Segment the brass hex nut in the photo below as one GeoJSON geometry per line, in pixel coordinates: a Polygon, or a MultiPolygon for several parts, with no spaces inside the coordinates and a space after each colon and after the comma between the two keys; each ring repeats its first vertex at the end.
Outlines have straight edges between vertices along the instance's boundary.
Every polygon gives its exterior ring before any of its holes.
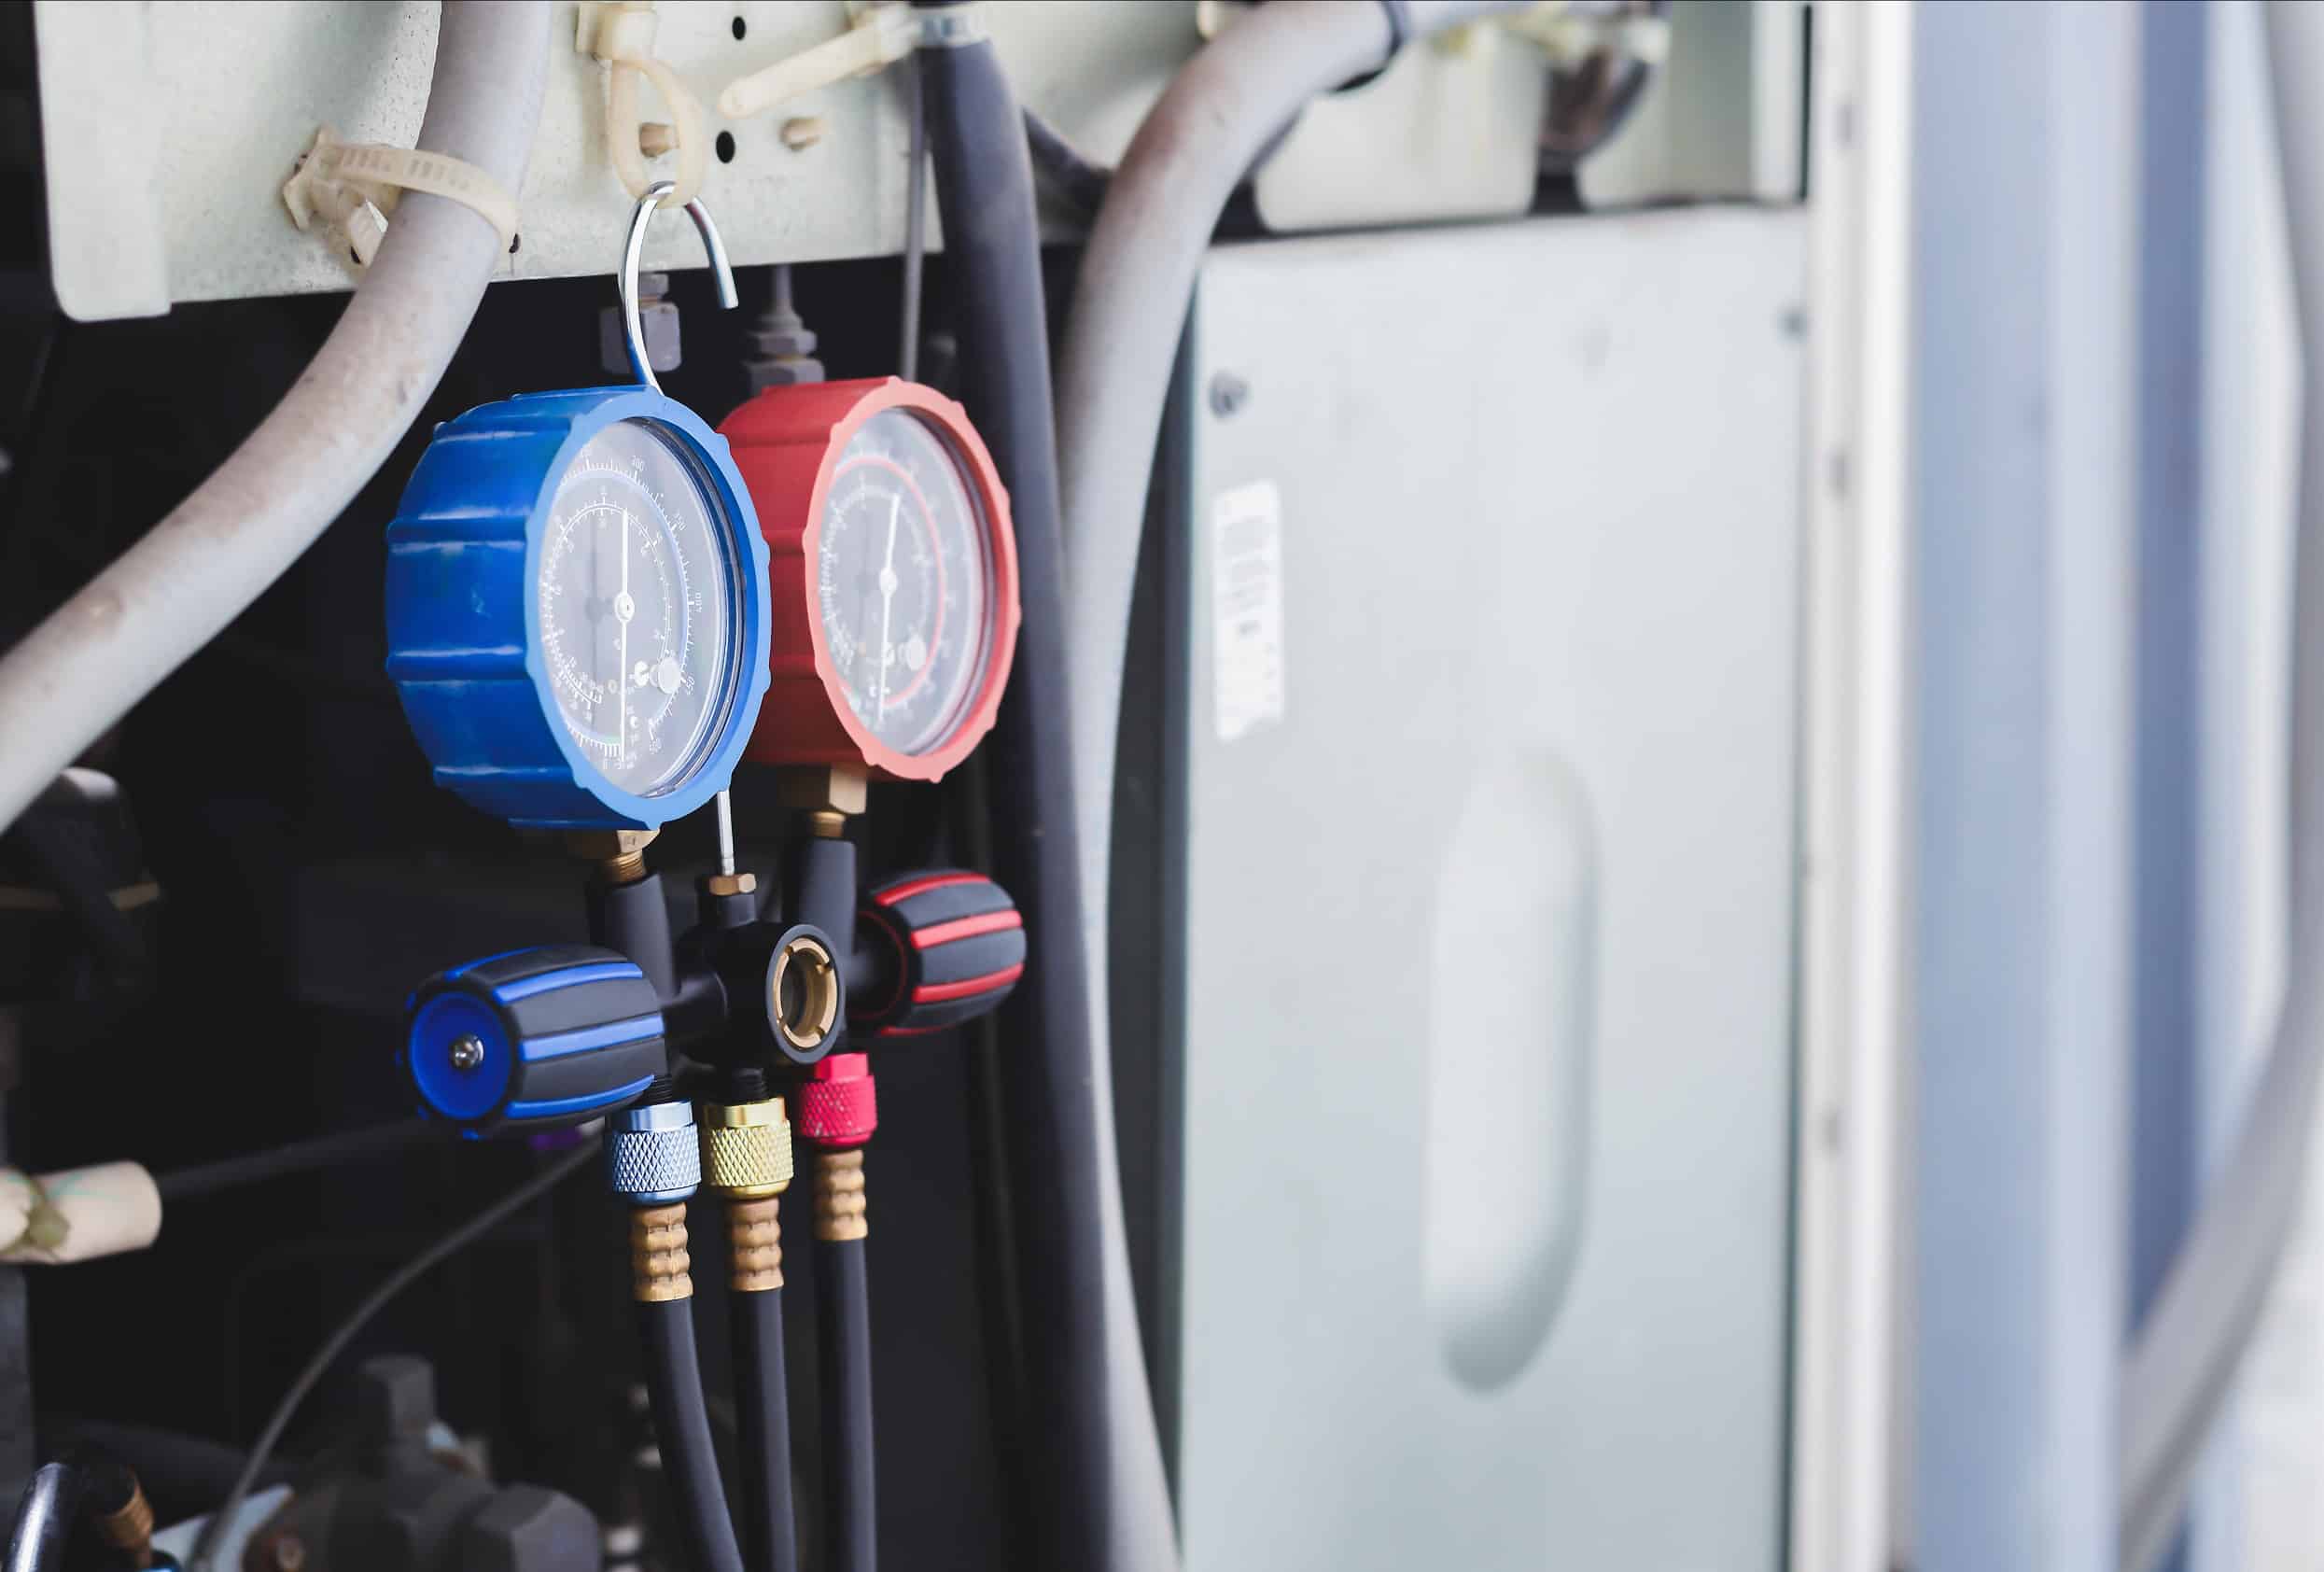
{"type": "Polygon", "coordinates": [[[569,853],[578,858],[600,862],[606,862],[640,853],[657,837],[658,830],[572,830],[565,835],[565,844],[569,853]]]}
{"type": "Polygon", "coordinates": [[[717,898],[753,893],[758,888],[754,873],[739,872],[735,874],[713,874],[707,878],[705,888],[709,894],[717,898]]]}
{"type": "Polygon", "coordinates": [[[864,813],[868,800],[868,773],[861,766],[834,765],[789,766],[778,772],[778,796],[784,807],[800,809],[828,811],[854,817],[864,813]]]}

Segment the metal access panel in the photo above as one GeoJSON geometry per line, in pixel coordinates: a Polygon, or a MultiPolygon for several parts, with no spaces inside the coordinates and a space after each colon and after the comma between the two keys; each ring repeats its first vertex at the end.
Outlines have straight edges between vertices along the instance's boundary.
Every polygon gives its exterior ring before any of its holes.
{"type": "MultiPolygon", "coordinates": [[[[85,320],[162,314],[175,302],[352,288],[357,277],[337,244],[292,227],[280,189],[323,124],[348,140],[412,144],[429,91],[439,6],[427,0],[40,0],[35,5],[52,284],[65,312],[85,320]]],[[[703,105],[707,136],[727,138],[702,188],[738,266],[893,254],[903,245],[908,169],[903,72],[893,69],[832,85],[757,119],[729,122],[715,108],[728,82],[837,36],[856,8],[838,0],[661,0],[654,49],[703,105]]],[[[1293,231],[1513,214],[1528,207],[1547,85],[1546,59],[1531,43],[1487,25],[1406,53],[1374,82],[1313,103],[1254,180],[1254,203],[1270,229],[1293,231]]],[[[1674,13],[1667,63],[1589,180],[1593,203],[1631,204],[1687,196],[1787,197],[1798,189],[1801,9],[1798,0],[1701,0],[1674,13]]],[[[989,0],[981,12],[1018,92],[1095,161],[1114,162],[1169,77],[1202,43],[1195,0],[989,0]]],[[[610,272],[631,205],[605,152],[606,68],[577,49],[579,4],[555,0],[543,114],[521,191],[521,241],[497,275],[512,280],[610,272]]],[[[660,225],[647,241],[649,269],[692,269],[703,262],[686,225],[660,225]]],[[[668,118],[651,89],[640,94],[650,118],[668,118]]]]}
{"type": "Polygon", "coordinates": [[[1176,1325],[1162,1352],[1189,1568],[1739,1571],[1780,1565],[1785,1494],[1802,435],[1804,216],[1798,210],[1701,209],[1245,246],[1215,252],[1203,274],[1191,348],[1183,528],[1183,923],[1176,1325]]]}

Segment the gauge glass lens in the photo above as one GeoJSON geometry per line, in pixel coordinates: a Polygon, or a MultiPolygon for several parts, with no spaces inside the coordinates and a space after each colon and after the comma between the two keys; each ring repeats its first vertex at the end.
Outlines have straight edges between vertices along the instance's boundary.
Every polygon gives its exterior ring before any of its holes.
{"type": "Polygon", "coordinates": [[[993,576],[987,520],[948,439],[918,414],[889,408],[867,418],[843,448],[826,495],[817,564],[818,610],[829,653],[847,703],[860,723],[883,743],[910,757],[929,753],[949,739],[981,690],[990,655],[993,576]]]}
{"type": "Polygon", "coordinates": [[[641,796],[658,796],[685,785],[718,742],[739,684],[735,655],[741,576],[733,526],[722,516],[706,470],[675,435],[653,421],[627,419],[608,426],[586,443],[558,483],[538,558],[537,635],[562,722],[610,784],[641,796]]]}

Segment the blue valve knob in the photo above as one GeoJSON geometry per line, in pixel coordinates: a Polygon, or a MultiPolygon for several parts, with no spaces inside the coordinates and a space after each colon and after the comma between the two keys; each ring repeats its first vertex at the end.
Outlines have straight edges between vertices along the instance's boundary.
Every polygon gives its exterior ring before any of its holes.
{"type": "Polygon", "coordinates": [[[634,1102],[668,1068],[664,1024],[655,990],[637,965],[613,950],[583,946],[558,946],[518,950],[480,960],[436,975],[421,985],[409,1000],[407,1038],[399,1059],[427,1116],[453,1121],[471,1137],[492,1130],[549,1128],[582,1123],[634,1102]]]}

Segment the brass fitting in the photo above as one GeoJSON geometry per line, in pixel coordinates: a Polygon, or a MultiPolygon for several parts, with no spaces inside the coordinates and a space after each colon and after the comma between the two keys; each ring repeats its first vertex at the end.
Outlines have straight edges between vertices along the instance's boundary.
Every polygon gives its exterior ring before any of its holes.
{"type": "Polygon", "coordinates": [[[777,773],[778,800],[787,807],[844,818],[862,815],[868,803],[868,773],[861,766],[833,765],[785,767],[777,773]]]}
{"type": "Polygon", "coordinates": [[[730,1285],[736,1292],[769,1292],[783,1286],[777,1199],[770,1197],[757,1200],[730,1200],[726,1210],[729,1239],[730,1285]]]}
{"type": "Polygon", "coordinates": [[[806,933],[797,933],[776,953],[766,974],[766,1012],[769,1021],[793,1048],[809,1055],[824,1044],[836,1024],[842,990],[840,974],[830,949],[806,933]]]}
{"type": "Polygon", "coordinates": [[[665,1302],[693,1297],[685,1207],[681,1203],[634,1210],[631,1221],[633,1298],[639,1303],[665,1302]]]}
{"type": "Polygon", "coordinates": [[[597,863],[601,876],[609,885],[620,886],[635,882],[646,875],[645,849],[658,835],[659,830],[567,831],[564,839],[570,855],[597,863]]]}
{"type": "Polygon", "coordinates": [[[99,1537],[108,1546],[122,1552],[133,1566],[142,1568],[151,1565],[151,1542],[155,1527],[155,1514],[139,1483],[133,1477],[131,1497],[122,1506],[91,1520],[99,1537]]]}
{"type": "Polygon", "coordinates": [[[862,1240],[869,1234],[861,1149],[850,1148],[838,1150],[822,1149],[816,1153],[814,1191],[816,1237],[822,1242],[862,1240]]]}
{"type": "Polygon", "coordinates": [[[758,887],[754,873],[738,872],[734,874],[714,874],[707,877],[704,887],[707,893],[715,897],[728,897],[755,892],[758,887]]]}
{"type": "Polygon", "coordinates": [[[792,1133],[781,1098],[735,1104],[704,1103],[697,1109],[705,1184],[731,1198],[756,1200],[778,1196],[787,1189],[794,1174],[792,1133]]]}

